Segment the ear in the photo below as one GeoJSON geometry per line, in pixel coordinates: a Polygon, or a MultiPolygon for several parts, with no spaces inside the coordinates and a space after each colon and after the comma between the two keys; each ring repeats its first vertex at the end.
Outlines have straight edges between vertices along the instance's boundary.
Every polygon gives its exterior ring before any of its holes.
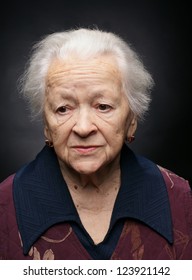
{"type": "Polygon", "coordinates": [[[137,119],[134,117],[133,117],[129,125],[127,135],[127,139],[128,139],[133,136],[134,136],[135,133],[137,128],[137,119]]]}

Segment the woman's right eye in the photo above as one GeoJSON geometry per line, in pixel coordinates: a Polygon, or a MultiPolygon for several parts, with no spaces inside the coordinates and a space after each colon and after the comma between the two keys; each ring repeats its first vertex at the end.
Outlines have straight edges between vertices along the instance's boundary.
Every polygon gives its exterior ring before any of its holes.
{"type": "Polygon", "coordinates": [[[66,106],[62,106],[58,108],[57,108],[56,112],[61,114],[65,114],[67,111],[67,107],[66,106]]]}

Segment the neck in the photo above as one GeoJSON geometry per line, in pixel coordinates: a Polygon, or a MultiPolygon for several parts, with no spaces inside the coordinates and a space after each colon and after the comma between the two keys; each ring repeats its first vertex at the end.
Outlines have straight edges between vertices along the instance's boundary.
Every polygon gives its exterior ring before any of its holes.
{"type": "Polygon", "coordinates": [[[95,190],[99,193],[107,193],[110,188],[111,190],[111,186],[120,186],[120,156],[118,156],[115,160],[106,166],[94,173],[88,174],[81,174],[77,172],[73,169],[68,166],[64,163],[59,161],[62,174],[69,188],[84,190],[83,189],[95,190]]]}

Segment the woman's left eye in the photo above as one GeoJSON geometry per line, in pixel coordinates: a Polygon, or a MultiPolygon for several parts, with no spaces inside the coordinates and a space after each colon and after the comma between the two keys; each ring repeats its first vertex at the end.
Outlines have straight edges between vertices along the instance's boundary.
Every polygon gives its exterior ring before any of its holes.
{"type": "Polygon", "coordinates": [[[112,108],[110,105],[106,104],[99,104],[98,107],[99,111],[106,112],[110,111],[112,108]]]}

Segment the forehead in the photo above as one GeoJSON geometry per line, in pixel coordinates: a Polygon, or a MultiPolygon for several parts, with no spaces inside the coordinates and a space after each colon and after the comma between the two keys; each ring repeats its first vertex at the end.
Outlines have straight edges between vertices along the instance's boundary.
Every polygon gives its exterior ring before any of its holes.
{"type": "Polygon", "coordinates": [[[74,85],[88,85],[101,84],[105,85],[108,84],[112,84],[121,85],[121,76],[115,60],[112,56],[106,55],[101,55],[95,58],[87,59],[82,59],[78,57],[72,56],[67,59],[63,60],[55,59],[51,64],[48,71],[46,82],[47,86],[52,87],[62,86],[69,85],[67,86],[74,85]]]}

